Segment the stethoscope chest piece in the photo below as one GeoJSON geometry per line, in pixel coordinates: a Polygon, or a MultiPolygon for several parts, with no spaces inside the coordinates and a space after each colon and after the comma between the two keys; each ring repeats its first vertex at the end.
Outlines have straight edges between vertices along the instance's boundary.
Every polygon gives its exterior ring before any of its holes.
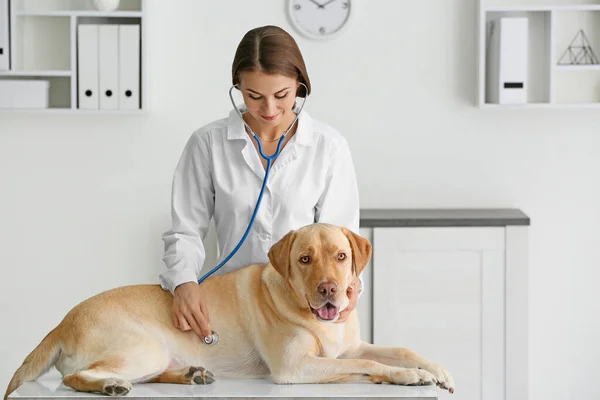
{"type": "Polygon", "coordinates": [[[204,342],[209,345],[213,345],[218,343],[219,337],[217,333],[213,331],[212,335],[204,337],[204,342]]]}

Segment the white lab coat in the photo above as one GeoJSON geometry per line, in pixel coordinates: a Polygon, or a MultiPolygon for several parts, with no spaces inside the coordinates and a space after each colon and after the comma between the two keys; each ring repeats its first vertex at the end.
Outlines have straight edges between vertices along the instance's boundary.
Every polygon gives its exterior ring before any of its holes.
{"type": "MultiPolygon", "coordinates": [[[[202,269],[205,258],[204,241],[210,221],[214,217],[219,249],[218,264],[234,249],[243,235],[251,218],[261,187],[265,171],[261,163],[261,159],[235,110],[231,110],[228,118],[218,120],[195,131],[187,143],[175,170],[172,186],[172,228],[162,235],[165,250],[163,260],[167,268],[159,277],[161,286],[172,293],[177,285],[190,281],[196,281],[215,266],[202,269]]],[[[359,199],[354,166],[347,141],[341,134],[329,126],[313,119],[303,110],[297,122],[297,130],[272,165],[264,195],[254,223],[245,241],[238,251],[216,274],[221,274],[249,264],[268,262],[267,254],[271,246],[290,231],[315,222],[326,222],[343,226],[359,234],[359,199]]]]}

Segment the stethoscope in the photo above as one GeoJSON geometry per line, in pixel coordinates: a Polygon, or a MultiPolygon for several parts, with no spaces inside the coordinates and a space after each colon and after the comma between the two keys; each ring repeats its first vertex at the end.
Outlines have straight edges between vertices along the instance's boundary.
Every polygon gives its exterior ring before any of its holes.
{"type": "MultiPolygon", "coordinates": [[[[227,257],[226,257],[215,267],[198,280],[199,284],[223,266],[239,249],[246,239],[253,224],[262,199],[268,178],[272,163],[280,154],[282,144],[290,131],[298,119],[305,105],[307,97],[305,97],[300,108],[291,124],[279,139],[276,151],[273,155],[267,155],[263,152],[262,143],[258,136],[245,121],[241,112],[234,100],[232,93],[234,88],[239,89],[234,84],[229,90],[229,96],[234,109],[245,126],[253,136],[257,143],[260,156],[267,161],[266,170],[261,189],[254,211],[247,228],[240,241],[227,257]]],[[[204,337],[204,342],[209,345],[218,343],[218,334],[213,331],[212,335],[204,337]]],[[[305,87],[306,96],[308,96],[308,89],[305,84],[298,82],[305,87]]]]}

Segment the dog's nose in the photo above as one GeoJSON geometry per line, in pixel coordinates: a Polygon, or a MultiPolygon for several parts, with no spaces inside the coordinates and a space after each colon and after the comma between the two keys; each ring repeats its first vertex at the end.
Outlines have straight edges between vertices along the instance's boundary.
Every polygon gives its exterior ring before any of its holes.
{"type": "Polygon", "coordinates": [[[333,282],[329,281],[321,283],[318,287],[318,291],[323,297],[332,296],[337,292],[337,284],[333,282]]]}

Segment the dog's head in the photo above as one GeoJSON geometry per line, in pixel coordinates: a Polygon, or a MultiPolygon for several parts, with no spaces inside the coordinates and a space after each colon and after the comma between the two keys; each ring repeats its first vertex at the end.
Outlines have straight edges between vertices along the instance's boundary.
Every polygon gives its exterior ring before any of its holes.
{"type": "Polygon", "coordinates": [[[349,303],[347,292],[348,287],[366,266],[371,256],[372,248],[368,240],[345,228],[327,224],[316,223],[288,233],[279,241],[273,245],[268,254],[271,265],[289,282],[300,298],[305,299],[308,307],[319,321],[334,322],[339,317],[339,312],[347,307],[349,303]]]}

